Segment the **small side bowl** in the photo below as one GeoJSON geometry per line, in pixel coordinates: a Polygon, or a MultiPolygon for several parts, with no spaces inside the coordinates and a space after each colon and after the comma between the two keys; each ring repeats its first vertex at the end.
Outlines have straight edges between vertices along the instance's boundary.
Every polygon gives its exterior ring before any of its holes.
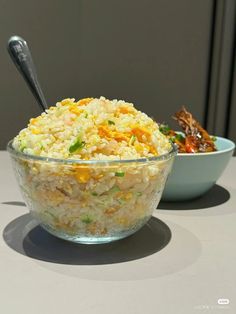
{"type": "Polygon", "coordinates": [[[218,150],[216,152],[204,153],[190,153],[188,154],[178,153],[175,159],[172,171],[168,178],[162,197],[162,201],[167,201],[169,202],[190,200],[201,196],[211,189],[216,182],[218,180],[225,169],[233,153],[235,146],[233,142],[228,139],[220,137],[216,137],[216,146],[218,150]]]}

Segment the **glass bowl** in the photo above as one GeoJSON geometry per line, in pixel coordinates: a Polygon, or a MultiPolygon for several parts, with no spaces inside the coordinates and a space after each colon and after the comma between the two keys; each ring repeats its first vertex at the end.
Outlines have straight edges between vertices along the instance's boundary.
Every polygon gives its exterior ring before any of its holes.
{"type": "Polygon", "coordinates": [[[11,140],[7,147],[11,157],[14,170],[23,197],[31,213],[38,221],[43,228],[53,235],[66,240],[79,243],[94,244],[111,242],[129,236],[141,228],[149,219],[159,203],[167,177],[170,172],[177,151],[174,145],[169,153],[157,157],[145,158],[133,160],[68,160],[41,157],[25,154],[14,149],[11,140]]]}

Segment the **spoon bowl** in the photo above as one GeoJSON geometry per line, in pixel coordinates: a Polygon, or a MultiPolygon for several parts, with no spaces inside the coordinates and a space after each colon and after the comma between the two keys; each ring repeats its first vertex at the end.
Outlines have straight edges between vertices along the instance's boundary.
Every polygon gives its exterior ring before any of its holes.
{"type": "Polygon", "coordinates": [[[41,110],[45,111],[48,107],[47,103],[39,83],[37,76],[36,69],[34,65],[32,57],[28,46],[25,40],[18,36],[12,36],[8,41],[7,48],[12,60],[20,73],[23,77],[35,98],[41,110]]]}

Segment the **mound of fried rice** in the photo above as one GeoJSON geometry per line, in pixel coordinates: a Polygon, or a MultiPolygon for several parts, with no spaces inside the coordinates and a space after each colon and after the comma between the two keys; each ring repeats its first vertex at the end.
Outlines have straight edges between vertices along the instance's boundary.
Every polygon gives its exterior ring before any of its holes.
{"type": "Polygon", "coordinates": [[[134,104],[119,100],[109,100],[103,97],[98,98],[88,98],[82,99],[76,102],[75,99],[65,99],[50,108],[37,117],[30,120],[28,127],[22,130],[15,138],[13,142],[13,147],[17,150],[32,155],[49,157],[63,159],[103,160],[104,159],[135,159],[145,157],[158,156],[168,152],[171,148],[169,141],[159,130],[158,124],[144,113],[135,109],[134,104]]]}

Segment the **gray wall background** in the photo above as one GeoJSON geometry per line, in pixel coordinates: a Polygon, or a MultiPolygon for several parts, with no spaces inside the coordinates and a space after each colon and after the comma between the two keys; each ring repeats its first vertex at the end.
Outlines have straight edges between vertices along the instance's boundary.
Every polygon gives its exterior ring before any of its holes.
{"type": "Polygon", "coordinates": [[[42,87],[49,104],[54,105],[56,101],[69,97],[78,98],[103,95],[108,98],[124,99],[135,103],[137,107],[160,121],[170,122],[172,116],[182,105],[186,105],[202,124],[206,121],[206,112],[209,90],[209,65],[211,54],[212,23],[215,5],[214,0],[147,0],[143,1],[131,0],[122,1],[112,0],[72,0],[66,1],[0,0],[0,62],[1,66],[0,85],[0,149],[4,149],[8,140],[15,136],[27,123],[30,118],[40,113],[36,102],[8,56],[6,49],[6,42],[10,36],[16,34],[22,36],[30,46],[42,87]]]}

